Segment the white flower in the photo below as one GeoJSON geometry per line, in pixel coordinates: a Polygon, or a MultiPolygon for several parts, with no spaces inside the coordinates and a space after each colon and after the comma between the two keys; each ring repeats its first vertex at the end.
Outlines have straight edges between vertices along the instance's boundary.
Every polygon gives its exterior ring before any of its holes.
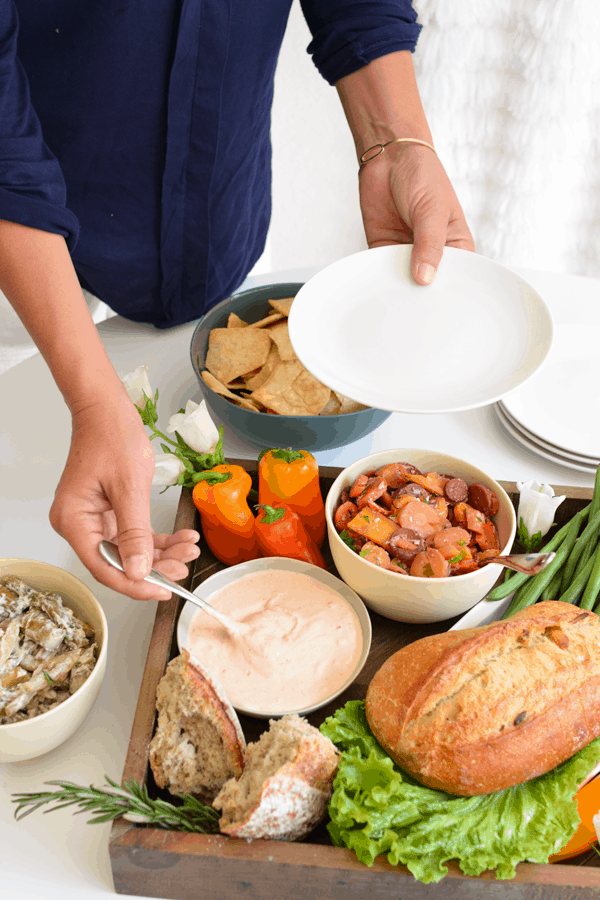
{"type": "Polygon", "coordinates": [[[185,465],[183,461],[173,454],[169,453],[155,454],[155,469],[152,482],[153,485],[168,486],[176,484],[179,477],[185,470],[185,465]]]}
{"type": "Polygon", "coordinates": [[[146,402],[144,395],[152,400],[152,390],[149,381],[146,366],[140,366],[132,372],[120,376],[130,398],[135,405],[140,410],[145,410],[146,402]]]}
{"type": "MultiPolygon", "coordinates": [[[[520,493],[519,503],[517,516],[520,529],[524,527],[530,540],[539,535],[540,540],[548,531],[553,523],[556,509],[565,498],[565,495],[556,497],[551,486],[533,479],[526,482],[517,482],[517,487],[520,493]]],[[[527,546],[527,540],[523,541],[520,533],[519,538],[526,545],[527,549],[533,549],[533,546],[527,546]]],[[[537,540],[536,545],[541,541],[537,540]]]]}
{"type": "Polygon", "coordinates": [[[200,454],[210,453],[214,451],[219,439],[219,433],[208,412],[205,399],[199,405],[188,399],[184,413],[178,413],[170,417],[166,431],[170,433],[177,432],[193,451],[200,454]]]}

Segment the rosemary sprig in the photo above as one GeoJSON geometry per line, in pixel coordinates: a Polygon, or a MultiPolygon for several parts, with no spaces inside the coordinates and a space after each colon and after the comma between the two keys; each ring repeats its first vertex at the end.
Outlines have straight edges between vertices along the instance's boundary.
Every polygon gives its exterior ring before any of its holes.
{"type": "Polygon", "coordinates": [[[179,795],[183,805],[177,806],[161,799],[151,799],[148,795],[147,788],[133,780],[129,780],[121,787],[105,775],[105,779],[113,790],[79,786],[70,782],[50,781],[45,784],[58,786],[61,790],[27,793],[16,793],[12,795],[16,804],[15,818],[19,820],[47,804],[54,804],[43,811],[47,813],[74,804],[81,808],[74,812],[94,812],[94,817],[88,820],[88,824],[103,823],[121,817],[137,824],[147,824],[171,830],[200,833],[218,833],[219,813],[211,807],[205,805],[189,795],[179,795]]]}

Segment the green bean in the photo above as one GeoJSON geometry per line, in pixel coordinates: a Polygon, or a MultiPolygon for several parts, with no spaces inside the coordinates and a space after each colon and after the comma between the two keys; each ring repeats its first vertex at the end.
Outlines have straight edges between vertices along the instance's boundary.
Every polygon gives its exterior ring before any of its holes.
{"type": "Polygon", "coordinates": [[[575,603],[580,595],[583,591],[586,585],[593,567],[593,559],[590,558],[577,577],[573,579],[568,587],[559,597],[559,601],[569,603],[575,603]]]}
{"type": "Polygon", "coordinates": [[[515,594],[509,608],[502,618],[508,618],[517,612],[535,603],[541,594],[568,557],[575,543],[581,520],[578,513],[570,522],[565,536],[556,552],[555,559],[543,570],[535,576],[531,577],[528,584],[522,586],[515,594]]]}
{"type": "MultiPolygon", "coordinates": [[[[496,600],[504,598],[510,593],[526,583],[540,577],[543,573],[535,576],[531,576],[520,573],[515,574],[515,576],[495,587],[487,596],[486,600],[496,600]]],[[[565,538],[569,529],[574,522],[577,522],[577,532],[581,523],[589,514],[590,504],[581,510],[558,531],[556,532],[547,545],[542,548],[540,552],[548,552],[558,550],[565,538]]],[[[553,566],[556,561],[556,558],[551,565],[553,566]]]]}
{"type": "Polygon", "coordinates": [[[587,610],[592,609],[595,604],[597,596],[600,591],[600,546],[596,551],[594,558],[593,565],[587,584],[580,603],[580,607],[587,610]]]}
{"type": "Polygon", "coordinates": [[[562,578],[562,590],[564,593],[568,589],[576,574],[581,572],[593,552],[594,548],[599,536],[598,532],[600,527],[600,509],[592,518],[591,513],[586,527],[578,539],[563,569],[562,578]],[[578,568],[578,566],[584,550],[591,543],[591,553],[587,555],[578,568]],[[595,542],[591,541],[593,537],[597,538],[595,542]]]}
{"type": "Polygon", "coordinates": [[[562,573],[559,568],[549,583],[544,589],[541,596],[541,601],[551,601],[555,600],[561,591],[562,573]]]}
{"type": "MultiPolygon", "coordinates": [[[[589,519],[591,520],[600,510],[600,467],[597,468],[593,495],[590,507],[589,519]]],[[[588,561],[594,555],[594,547],[588,543],[583,550],[579,558],[579,564],[574,572],[576,578],[588,561]]]]}

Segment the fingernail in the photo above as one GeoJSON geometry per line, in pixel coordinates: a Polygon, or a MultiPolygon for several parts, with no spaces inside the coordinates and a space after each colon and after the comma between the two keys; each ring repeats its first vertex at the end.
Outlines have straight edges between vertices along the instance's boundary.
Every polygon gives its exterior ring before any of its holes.
{"type": "Polygon", "coordinates": [[[430,264],[426,263],[422,263],[417,266],[416,273],[418,278],[422,283],[427,284],[431,284],[435,277],[436,271],[434,267],[430,264]]]}
{"type": "Polygon", "coordinates": [[[126,575],[133,580],[138,580],[143,578],[149,573],[151,566],[148,556],[143,554],[138,554],[130,557],[125,561],[124,566],[126,575]]]}

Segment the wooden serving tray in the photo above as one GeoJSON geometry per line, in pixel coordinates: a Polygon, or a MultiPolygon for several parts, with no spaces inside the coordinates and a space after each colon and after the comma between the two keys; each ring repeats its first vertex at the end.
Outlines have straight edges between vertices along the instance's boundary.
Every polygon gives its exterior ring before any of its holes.
{"type": "MultiPolygon", "coordinates": [[[[491,895],[506,900],[598,900],[600,888],[600,857],[593,851],[561,864],[520,864],[513,880],[496,880],[493,871],[478,877],[464,876],[456,863],[448,863],[449,873],[440,883],[427,885],[416,881],[405,867],[391,865],[381,856],[371,868],[363,865],[349,849],[333,847],[323,823],[302,842],[246,841],[221,836],[189,834],[132,824],[120,819],[112,825],[109,850],[116,892],[177,900],[297,900],[379,900],[383,898],[409,900],[470,900],[491,895]]],[[[133,779],[148,786],[151,796],[171,797],[157,788],[149,766],[148,752],[155,725],[155,693],[168,661],[177,655],[176,626],[183,600],[173,599],[158,606],[122,779],[133,779]]],[[[457,619],[427,625],[396,623],[369,610],[373,627],[372,648],[364,669],[350,688],[330,705],[307,717],[315,727],[350,699],[363,699],[370,679],[383,662],[399,648],[422,637],[447,630],[457,619]]],[[[557,525],[562,524],[591,499],[592,490],[583,488],[555,487],[556,493],[568,495],[557,511],[557,525]]],[[[184,585],[191,590],[223,567],[201,540],[202,551],[184,585]]],[[[174,529],[200,527],[189,489],[182,490],[174,529]]],[[[239,716],[247,741],[255,740],[269,724],[264,720],[239,716]]],[[[321,467],[321,480],[324,497],[340,469],[321,467]]],[[[515,482],[500,482],[515,504],[519,500],[515,482]]],[[[256,479],[256,460],[231,460],[243,466],[256,479]]],[[[327,547],[324,551],[331,572],[337,574],[327,547]]]]}

